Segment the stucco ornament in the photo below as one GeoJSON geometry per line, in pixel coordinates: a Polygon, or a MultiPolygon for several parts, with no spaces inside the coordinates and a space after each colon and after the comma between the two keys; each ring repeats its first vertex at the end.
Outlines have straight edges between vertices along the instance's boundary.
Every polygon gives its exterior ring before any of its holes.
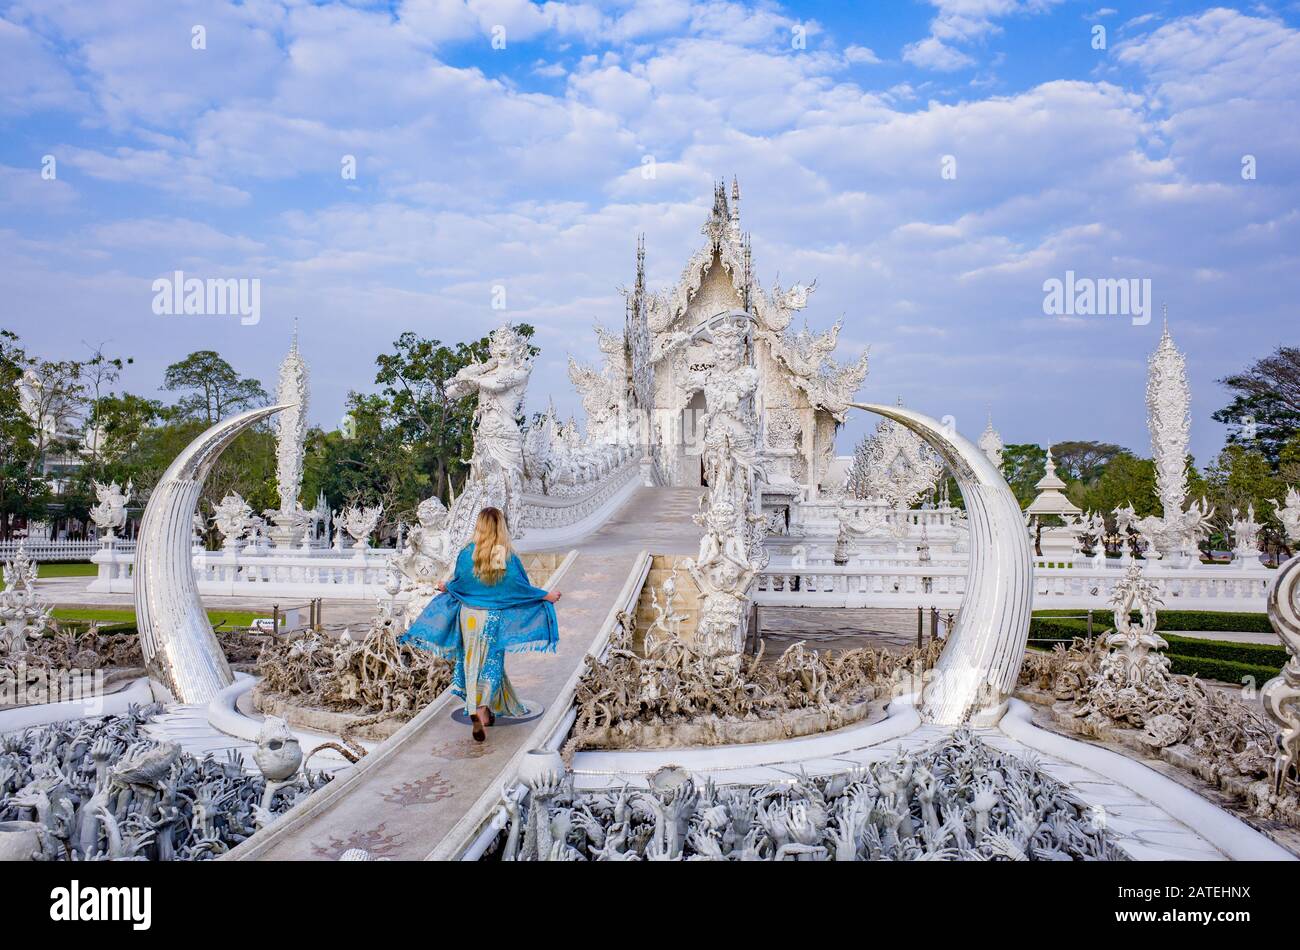
{"type": "Polygon", "coordinates": [[[1278,731],[1273,766],[1273,782],[1275,794],[1281,794],[1288,782],[1294,782],[1300,789],[1300,582],[1300,556],[1290,558],[1278,571],[1270,588],[1267,604],[1267,614],[1275,631],[1290,653],[1290,657],[1279,676],[1267,682],[1260,691],[1265,712],[1278,731]]]}
{"type": "Polygon", "coordinates": [[[1161,603],[1156,586],[1145,578],[1140,565],[1134,563],[1128,569],[1124,578],[1115,588],[1112,595],[1114,630],[1103,638],[1103,645],[1110,650],[1100,664],[1099,674],[1117,689],[1150,689],[1163,690],[1168,677],[1169,659],[1159,652],[1167,648],[1167,642],[1156,633],[1157,612],[1161,603]],[[1135,611],[1141,619],[1135,624],[1131,618],[1135,611]]]}
{"type": "Polygon", "coordinates": [[[746,328],[742,323],[726,320],[711,328],[715,362],[703,371],[706,409],[703,419],[703,463],[709,490],[701,498],[701,510],[693,519],[704,531],[697,556],[683,565],[698,587],[701,597],[701,612],[695,635],[697,647],[712,655],[738,656],[744,640],[749,591],[757,574],[767,563],[762,547],[764,517],[756,511],[755,482],[765,480],[765,465],[758,446],[758,424],[751,399],[758,382],[756,373],[745,357],[746,328]]]}
{"type": "Polygon", "coordinates": [[[342,527],[354,541],[354,549],[361,550],[367,548],[369,544],[369,539],[376,529],[383,514],[383,505],[372,507],[349,505],[343,509],[340,515],[342,527]]]}
{"type": "Polygon", "coordinates": [[[627,422],[625,400],[626,381],[624,368],[625,350],[623,335],[615,336],[597,324],[595,328],[598,346],[602,355],[602,366],[597,370],[570,358],[568,366],[569,378],[579,393],[586,416],[588,439],[596,443],[615,444],[630,438],[624,428],[627,422]]]}
{"type": "MultiPolygon", "coordinates": [[[[832,358],[843,322],[839,321],[824,333],[814,334],[806,327],[795,335],[761,326],[756,331],[757,337],[768,342],[775,359],[790,372],[793,384],[805,393],[810,404],[830,412],[835,419],[842,422],[853,399],[868,374],[869,355],[866,351],[855,363],[839,364],[832,358]]],[[[801,302],[807,302],[804,294],[801,302]]]]}
{"type": "Polygon", "coordinates": [[[450,573],[458,552],[450,546],[452,542],[448,531],[449,511],[437,497],[431,497],[422,501],[417,510],[418,523],[408,531],[402,551],[394,556],[391,563],[402,577],[402,588],[410,594],[405,606],[402,626],[405,630],[426,606],[436,593],[436,585],[450,573]]]}
{"type": "Polygon", "coordinates": [[[1184,357],[1174,344],[1166,320],[1160,342],[1148,360],[1148,382],[1146,396],[1153,459],[1156,470],[1156,493],[1161,503],[1163,516],[1140,519],[1135,526],[1149,544],[1146,555],[1149,559],[1166,559],[1177,555],[1186,558],[1195,555],[1197,544],[1212,528],[1213,510],[1203,501],[1195,502],[1185,510],[1187,487],[1186,462],[1190,428],[1190,392],[1184,357]]]}
{"type": "Polygon", "coordinates": [[[273,533],[277,544],[291,545],[300,539],[310,521],[310,515],[303,510],[299,498],[302,484],[306,434],[308,426],[309,382],[308,368],[299,351],[296,322],[291,346],[280,366],[276,402],[287,407],[275,419],[276,441],[278,509],[267,510],[264,515],[276,525],[273,533]]]}
{"type": "Polygon", "coordinates": [[[51,622],[52,608],[40,596],[37,590],[37,565],[26,553],[24,542],[20,542],[14,557],[3,565],[4,590],[0,591],[0,653],[21,654],[26,652],[29,640],[35,640],[44,635],[51,622]]]}
{"type": "Polygon", "coordinates": [[[474,417],[474,447],[470,462],[470,481],[485,484],[491,479],[503,489],[503,497],[483,503],[497,505],[506,513],[511,532],[516,536],[522,535],[519,513],[524,480],[524,443],[518,420],[532,367],[532,360],[526,340],[507,324],[498,328],[489,336],[489,360],[463,367],[447,385],[447,394],[453,399],[471,395],[479,397],[474,417]]]}
{"type": "Polygon", "coordinates": [[[909,509],[925,495],[933,491],[945,470],[939,456],[916,435],[904,426],[890,419],[882,419],[872,436],[864,438],[856,448],[847,486],[855,497],[865,499],[881,499],[892,509],[909,509]]]}
{"type": "Polygon", "coordinates": [[[1264,567],[1259,559],[1260,550],[1259,535],[1263,525],[1255,519],[1254,504],[1250,503],[1246,512],[1242,513],[1237,509],[1233,508],[1230,529],[1234,540],[1233,559],[1249,568],[1264,567]]]}
{"type": "Polygon", "coordinates": [[[701,594],[701,611],[695,636],[697,647],[712,655],[738,655],[742,645],[748,591],[763,563],[748,556],[744,537],[737,532],[738,510],[734,501],[719,493],[712,496],[695,520],[704,530],[697,556],[684,562],[685,568],[695,582],[701,594]]]}
{"type": "Polygon", "coordinates": [[[985,454],[993,465],[1000,470],[1003,463],[1003,452],[1005,447],[1002,439],[998,431],[994,429],[990,414],[984,430],[977,441],[977,445],[985,454]]]}
{"type": "Polygon", "coordinates": [[[730,451],[737,454],[733,458],[752,472],[757,465],[756,447],[758,425],[753,411],[752,400],[758,384],[757,371],[747,363],[745,353],[747,332],[744,323],[737,321],[725,321],[713,328],[711,332],[715,364],[704,371],[703,389],[706,403],[706,413],[702,419],[705,466],[707,471],[725,463],[716,455],[724,443],[730,451]]]}
{"type": "Polygon", "coordinates": [[[214,507],[212,521],[223,539],[225,547],[230,548],[234,547],[249,534],[252,527],[253,517],[251,508],[239,493],[231,492],[225,496],[219,504],[214,507]]]}
{"type": "Polygon", "coordinates": [[[92,482],[98,503],[91,507],[89,513],[96,526],[110,538],[114,537],[116,532],[125,526],[127,519],[127,507],[131,498],[133,487],[129,481],[124,491],[115,480],[107,485],[96,480],[92,482]]]}
{"type": "Polygon", "coordinates": [[[1286,539],[1293,544],[1300,543],[1300,492],[1293,486],[1288,486],[1285,498],[1285,505],[1277,499],[1273,501],[1275,514],[1282,526],[1286,539]]]}

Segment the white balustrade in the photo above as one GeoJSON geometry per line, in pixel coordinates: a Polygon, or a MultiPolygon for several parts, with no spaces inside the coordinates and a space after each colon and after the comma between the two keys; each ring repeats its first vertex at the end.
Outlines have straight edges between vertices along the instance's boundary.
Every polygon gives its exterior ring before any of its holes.
{"type": "MultiPolygon", "coordinates": [[[[876,558],[871,563],[846,565],[818,564],[799,567],[769,567],[757,580],[755,600],[763,606],[869,607],[928,606],[951,608],[959,606],[966,586],[966,566],[958,564],[900,565],[876,558]]],[[[1271,572],[1211,566],[1182,569],[1164,569],[1148,565],[1146,574],[1158,587],[1166,609],[1185,609],[1263,612],[1271,572]]],[[[1100,568],[1034,569],[1034,609],[1105,609],[1115,587],[1123,579],[1123,570],[1110,566],[1100,568]]]]}
{"type": "MultiPolygon", "coordinates": [[[[394,549],[351,549],[260,547],[247,545],[233,550],[195,551],[193,565],[200,594],[218,596],[267,596],[336,599],[375,599],[384,594],[394,549]]],[[[522,517],[527,530],[520,545],[521,550],[537,550],[567,542],[568,536],[595,529],[639,482],[639,465],[634,453],[629,453],[619,466],[612,468],[604,477],[565,495],[524,494],[522,502],[522,517]]],[[[89,542],[90,550],[80,556],[98,564],[98,574],[88,590],[99,593],[132,593],[133,545],[118,541],[110,543],[89,542]]]]}
{"type": "MultiPolygon", "coordinates": [[[[36,562],[75,561],[89,561],[100,549],[102,541],[92,540],[52,540],[28,539],[21,542],[16,540],[0,542],[0,561],[6,561],[14,558],[21,543],[29,558],[36,562]]],[[[136,541],[132,540],[115,539],[115,544],[119,550],[134,551],[136,541]]]]}

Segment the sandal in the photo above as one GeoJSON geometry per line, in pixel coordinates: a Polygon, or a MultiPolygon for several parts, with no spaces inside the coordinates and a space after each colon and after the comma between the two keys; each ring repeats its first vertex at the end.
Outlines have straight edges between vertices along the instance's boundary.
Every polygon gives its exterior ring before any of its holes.
{"type": "Polygon", "coordinates": [[[484,742],[486,737],[483,724],[476,711],[470,718],[472,723],[472,735],[474,740],[478,742],[484,742]]]}
{"type": "Polygon", "coordinates": [[[494,726],[495,722],[495,714],[490,708],[488,712],[487,726],[489,727],[494,726]]]}

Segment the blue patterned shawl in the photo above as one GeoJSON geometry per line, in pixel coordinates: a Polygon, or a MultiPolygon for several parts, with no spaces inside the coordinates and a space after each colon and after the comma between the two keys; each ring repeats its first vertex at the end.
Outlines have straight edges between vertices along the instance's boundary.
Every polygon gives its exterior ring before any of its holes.
{"type": "Polygon", "coordinates": [[[399,640],[454,660],[461,651],[460,608],[462,604],[468,607],[503,612],[498,627],[497,645],[507,652],[554,652],[558,641],[558,622],[553,604],[544,600],[547,590],[532,586],[518,556],[511,552],[505,575],[496,585],[486,585],[474,573],[472,560],[474,546],[473,542],[459,552],[453,578],[447,582],[446,592],[435,597],[399,640]]]}

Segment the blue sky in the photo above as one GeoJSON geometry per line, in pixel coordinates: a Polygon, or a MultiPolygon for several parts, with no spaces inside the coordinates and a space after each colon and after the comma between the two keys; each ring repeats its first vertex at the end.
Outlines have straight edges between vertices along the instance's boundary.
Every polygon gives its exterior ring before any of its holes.
{"type": "MultiPolygon", "coordinates": [[[[1193,450],[1202,463],[1222,445],[1223,427],[1208,417],[1227,400],[1214,381],[1295,338],[1300,279],[1300,3],[1081,3],[1070,0],[940,0],[789,3],[712,0],[413,0],[401,3],[0,2],[0,321],[44,357],[74,356],[100,341],[136,360],[121,385],[150,393],[168,363],[206,347],[270,385],[296,316],[313,374],[313,420],[336,424],[349,388],[369,389],[375,356],[405,329],[450,341],[481,335],[505,316],[537,325],[542,351],[529,402],[577,409],[563,370],[568,356],[595,359],[594,321],[620,327],[637,232],[646,232],[650,284],[670,287],[697,243],[715,178],[738,175],[762,284],[819,281],[805,316],[815,330],[843,318],[842,357],[872,348],[864,399],[902,400],[977,435],[989,410],[1006,441],[1114,440],[1145,454],[1144,361],[1159,337],[1159,304],[1166,304],[1194,386],[1193,450]],[[1158,316],[1144,327],[1125,317],[1045,316],[1042,283],[1070,271],[1086,277],[1151,279],[1158,316]],[[262,322],[245,327],[232,317],[154,315],[152,281],[179,269],[191,276],[260,278],[262,322]],[[493,286],[506,287],[506,314],[491,308],[493,286]],[[342,155],[357,157],[356,180],[340,176],[342,155]],[[56,157],[57,178],[41,178],[43,156],[56,157]],[[1242,179],[1242,157],[1254,156],[1257,177],[1242,179]],[[193,27],[203,27],[207,48],[192,49],[193,27]],[[956,159],[956,179],[940,176],[947,155],[956,159]]],[[[845,452],[870,423],[855,419],[840,439],[845,452]]]]}

